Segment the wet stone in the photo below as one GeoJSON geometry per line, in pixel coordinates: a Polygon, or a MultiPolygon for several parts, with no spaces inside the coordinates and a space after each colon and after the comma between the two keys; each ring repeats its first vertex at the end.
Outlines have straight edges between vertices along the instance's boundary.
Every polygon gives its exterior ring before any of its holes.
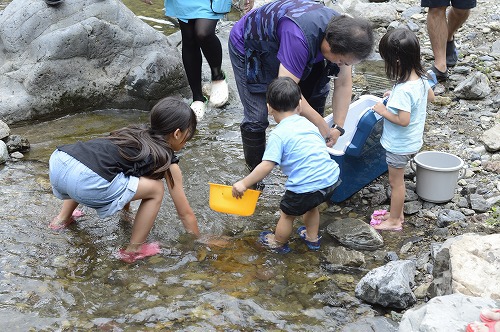
{"type": "Polygon", "coordinates": [[[272,268],[260,268],[256,270],[256,278],[260,280],[266,281],[275,277],[277,273],[277,270],[272,268]]]}
{"type": "Polygon", "coordinates": [[[348,274],[336,274],[332,276],[332,279],[337,286],[341,289],[347,291],[352,291],[355,287],[355,280],[353,276],[348,274]]]}
{"type": "Polygon", "coordinates": [[[387,252],[384,258],[384,262],[386,263],[390,261],[394,261],[399,260],[399,258],[396,252],[392,251],[388,251],[390,252],[387,252]]]}
{"type": "Polygon", "coordinates": [[[329,247],[325,255],[325,258],[329,263],[349,266],[353,266],[357,267],[362,266],[365,262],[364,255],[360,252],[354,250],[350,250],[343,247],[329,247]]]}
{"type": "Polygon", "coordinates": [[[437,219],[437,226],[440,227],[444,227],[448,226],[453,223],[457,222],[462,221],[465,219],[465,215],[463,214],[459,211],[448,209],[444,209],[439,212],[437,219]]]}
{"type": "Polygon", "coordinates": [[[372,227],[366,223],[358,219],[350,218],[338,220],[331,223],[327,226],[327,232],[341,243],[349,248],[359,250],[375,250],[382,247],[384,243],[382,236],[372,227]]]}
{"type": "Polygon", "coordinates": [[[132,283],[127,286],[128,291],[129,290],[132,291],[136,291],[141,290],[147,288],[147,285],[146,285],[142,283],[132,283]]]}
{"type": "Polygon", "coordinates": [[[416,213],[422,210],[422,203],[418,201],[410,201],[412,202],[408,202],[404,203],[404,213],[408,215],[411,215],[416,213]]]}
{"type": "Polygon", "coordinates": [[[477,194],[471,194],[469,198],[471,206],[471,207],[474,211],[482,213],[483,212],[487,212],[491,207],[491,206],[481,195],[477,194]]]}

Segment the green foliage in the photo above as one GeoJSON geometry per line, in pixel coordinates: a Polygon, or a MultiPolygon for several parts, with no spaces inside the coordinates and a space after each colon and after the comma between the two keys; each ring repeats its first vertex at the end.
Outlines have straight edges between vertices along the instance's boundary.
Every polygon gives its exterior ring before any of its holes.
{"type": "Polygon", "coordinates": [[[500,208],[496,205],[491,208],[491,216],[485,221],[488,225],[493,226],[500,226],[500,208]]]}

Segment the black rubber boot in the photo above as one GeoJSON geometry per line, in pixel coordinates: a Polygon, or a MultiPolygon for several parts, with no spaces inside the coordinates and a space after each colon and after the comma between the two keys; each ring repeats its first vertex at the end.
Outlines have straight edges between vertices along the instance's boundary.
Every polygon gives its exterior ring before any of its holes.
{"type": "MultiPolygon", "coordinates": [[[[240,127],[243,146],[244,155],[246,164],[250,172],[261,162],[265,150],[266,138],[266,132],[250,132],[240,127]]],[[[255,189],[260,190],[264,189],[264,185],[261,181],[255,185],[255,189]]]]}

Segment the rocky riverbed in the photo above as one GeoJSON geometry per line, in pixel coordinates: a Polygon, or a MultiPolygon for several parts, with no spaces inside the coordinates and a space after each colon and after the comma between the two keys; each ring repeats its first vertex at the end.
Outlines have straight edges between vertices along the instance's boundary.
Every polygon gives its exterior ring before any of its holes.
{"type": "MultiPolygon", "coordinates": [[[[271,259],[280,266],[272,268],[263,263],[255,272],[257,280],[276,283],[270,293],[299,286],[318,303],[323,305],[323,314],[334,316],[339,324],[325,323],[329,330],[355,331],[371,329],[377,331],[464,331],[467,322],[473,320],[481,306],[500,306],[500,128],[500,4],[493,0],[480,1],[456,36],[460,53],[458,65],[452,69],[449,82],[438,87],[436,101],[429,106],[423,149],[450,153],[464,160],[463,177],[459,180],[453,200],[439,204],[423,201],[416,193],[415,171],[409,166],[406,173],[407,199],[405,206],[405,229],[400,233],[376,233],[368,226],[369,218],[374,209],[388,208],[389,187],[387,175],[383,175],[349,199],[337,205],[324,206],[322,223],[325,245],[319,256],[308,263],[327,272],[326,277],[316,270],[307,277],[300,265],[289,262],[292,270],[285,272],[280,259],[271,259]],[[442,325],[442,317],[431,317],[423,324],[423,318],[446,308],[448,325],[442,325]],[[311,279],[311,284],[302,284],[297,275],[311,279]],[[314,291],[315,284],[328,283],[321,291],[314,291]],[[284,278],[288,286],[277,287],[284,278]],[[482,271],[471,277],[472,271],[482,271]]],[[[36,179],[31,179],[33,167],[46,162],[46,155],[38,158],[32,150],[29,164],[23,165],[23,154],[27,144],[22,139],[31,129],[0,127],[7,145],[0,144],[0,156],[8,160],[1,170],[2,192],[10,194],[0,206],[0,215],[28,224],[26,220],[36,219],[37,211],[47,213],[46,203],[55,210],[58,202],[49,198],[46,179],[35,171],[36,179]],[[13,202],[19,195],[14,192],[31,192],[34,186],[42,188],[43,195],[29,202],[29,195],[21,196],[25,201],[13,202]],[[24,206],[31,206],[33,211],[23,211],[24,206]],[[21,136],[7,135],[11,131],[21,136]]],[[[378,4],[347,1],[333,4],[355,13],[362,10],[376,23],[379,38],[389,27],[406,26],[415,31],[420,38],[425,64],[432,65],[432,54],[425,24],[426,12],[413,2],[405,0],[378,4]]],[[[207,119],[214,122],[200,125],[200,140],[194,144],[193,150],[202,154],[202,147],[212,143],[211,130],[227,127],[229,132],[217,131],[219,141],[237,141],[237,119],[221,120],[225,115],[221,113],[207,119]]],[[[380,71],[372,76],[377,61],[375,56],[373,60],[355,69],[355,98],[373,88],[373,78],[384,74],[380,71]]],[[[235,275],[242,265],[251,266],[252,258],[245,253],[220,255],[238,261],[220,268],[235,275]]],[[[124,284],[129,277],[115,268],[108,276],[104,265],[104,272],[91,272],[95,280],[119,279],[124,284]]],[[[146,288],[157,288],[152,272],[150,279],[131,284],[127,288],[137,287],[136,294],[146,288]]],[[[216,263],[218,255],[202,249],[195,258],[191,254],[188,260],[206,262],[208,257],[216,263]]],[[[256,287],[253,283],[246,289],[242,283],[232,294],[246,298],[253,296],[256,287]]],[[[61,253],[49,266],[62,266],[73,262],[61,253]]],[[[279,330],[300,330],[300,322],[288,326],[281,321],[275,326],[279,330]]],[[[225,41],[232,22],[221,22],[220,35],[225,41]]],[[[223,233],[241,234],[244,227],[233,225],[223,233]]],[[[238,112],[238,101],[234,100],[235,90],[232,84],[233,98],[228,110],[238,112]]],[[[293,302],[295,308],[307,312],[308,304],[293,302]]],[[[1,285],[8,285],[9,275],[13,269],[8,268],[1,285]]],[[[267,217],[269,227],[275,223],[270,211],[267,217]]],[[[40,306],[45,297],[38,302],[30,295],[30,302],[40,306]]],[[[268,325],[250,325],[256,328],[272,325],[273,319],[267,319],[268,325]]],[[[279,196],[279,188],[270,196],[270,201],[279,196]]],[[[31,262],[22,272],[30,276],[31,262]]],[[[228,173],[233,176],[242,170],[232,168],[228,173]]],[[[4,232],[5,240],[18,233],[4,232]]],[[[281,181],[278,174],[267,181],[281,181]]],[[[179,280],[177,291],[185,295],[179,280]]],[[[202,306],[199,319],[208,312],[202,306]]],[[[229,61],[225,58],[226,71],[230,72],[229,61]]],[[[209,158],[207,172],[214,169],[209,158]]],[[[205,290],[213,287],[203,280],[205,290]]],[[[187,171],[196,174],[200,171],[195,168],[187,171]]],[[[172,264],[172,257],[168,257],[167,266],[172,264]]],[[[233,161],[225,158],[229,168],[233,161]]],[[[94,323],[86,326],[92,328],[100,325],[94,323]]],[[[233,282],[226,274],[222,279],[233,282]]],[[[43,144],[54,144],[48,138],[43,144]]],[[[7,247],[10,253],[17,252],[11,247],[7,247]]],[[[169,239],[175,238],[177,234],[169,234],[169,239]]],[[[1,260],[8,262],[7,256],[3,255],[1,260]]],[[[40,270],[38,274],[53,274],[40,270]]],[[[149,263],[157,264],[160,258],[149,263]]],[[[29,293],[39,296],[36,290],[29,293]]],[[[112,238],[113,231],[106,234],[112,238]]],[[[269,203],[272,212],[274,203],[269,203]]]]}

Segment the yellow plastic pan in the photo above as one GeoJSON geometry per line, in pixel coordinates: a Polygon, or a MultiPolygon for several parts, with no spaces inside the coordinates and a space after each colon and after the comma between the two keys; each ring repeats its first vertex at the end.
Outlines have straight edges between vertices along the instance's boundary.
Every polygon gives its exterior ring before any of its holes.
{"type": "Polygon", "coordinates": [[[249,216],[254,213],[257,201],[261,193],[260,191],[249,189],[245,191],[244,195],[240,198],[236,198],[232,196],[232,186],[230,186],[219,184],[209,183],[210,188],[209,203],[210,208],[215,211],[224,213],[240,215],[241,216],[249,216]]]}

